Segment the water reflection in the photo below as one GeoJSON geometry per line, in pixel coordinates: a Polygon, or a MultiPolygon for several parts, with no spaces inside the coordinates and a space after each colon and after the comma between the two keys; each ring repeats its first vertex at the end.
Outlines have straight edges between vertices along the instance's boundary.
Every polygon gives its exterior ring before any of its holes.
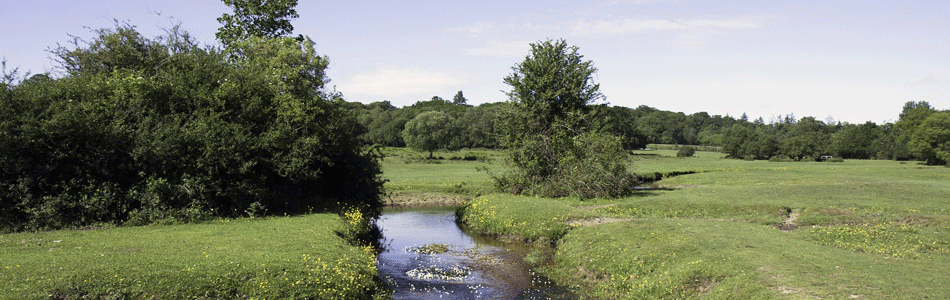
{"type": "Polygon", "coordinates": [[[464,233],[455,223],[454,208],[414,208],[410,209],[393,209],[385,211],[378,222],[383,232],[385,249],[378,257],[378,267],[380,274],[395,290],[394,299],[572,299],[571,295],[544,278],[533,274],[522,259],[525,249],[505,246],[489,239],[476,239],[464,233]],[[446,244],[448,249],[443,254],[430,251],[417,251],[421,247],[434,244],[446,244]]]}

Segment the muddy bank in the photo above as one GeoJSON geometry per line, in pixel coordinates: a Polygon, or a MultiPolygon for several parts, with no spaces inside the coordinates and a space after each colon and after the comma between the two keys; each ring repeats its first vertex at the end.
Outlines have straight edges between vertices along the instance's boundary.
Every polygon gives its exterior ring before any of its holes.
{"type": "Polygon", "coordinates": [[[428,207],[441,206],[445,207],[452,206],[459,206],[467,202],[471,199],[470,197],[456,194],[428,193],[395,192],[386,197],[382,198],[386,207],[400,208],[398,207],[428,207]]]}

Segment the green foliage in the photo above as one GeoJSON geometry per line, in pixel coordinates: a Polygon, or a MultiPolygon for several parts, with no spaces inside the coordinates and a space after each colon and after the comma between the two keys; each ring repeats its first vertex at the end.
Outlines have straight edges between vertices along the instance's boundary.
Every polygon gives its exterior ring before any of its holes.
{"type": "Polygon", "coordinates": [[[691,157],[695,155],[696,150],[694,147],[690,146],[682,146],[678,151],[676,155],[678,157],[691,157]]]}
{"type": "Polygon", "coordinates": [[[623,148],[629,150],[645,148],[647,144],[647,136],[642,132],[637,124],[638,119],[633,109],[624,107],[604,105],[598,105],[593,107],[592,116],[593,127],[598,129],[599,131],[611,134],[620,137],[623,148]]]}
{"type": "Polygon", "coordinates": [[[453,118],[447,114],[439,111],[429,111],[418,115],[407,123],[402,134],[405,141],[408,147],[420,151],[429,151],[429,159],[433,158],[433,151],[440,149],[446,149],[452,144],[452,140],[456,138],[458,131],[453,118]]]}
{"type": "Polygon", "coordinates": [[[532,54],[521,63],[513,67],[514,73],[505,78],[505,82],[511,86],[511,105],[506,113],[503,125],[503,142],[509,149],[512,172],[495,178],[499,188],[515,194],[542,195],[549,197],[577,196],[583,198],[616,196],[625,193],[634,181],[632,176],[626,172],[626,154],[621,145],[621,138],[592,130],[587,120],[589,104],[602,98],[598,84],[593,84],[592,75],[596,70],[590,61],[585,61],[574,46],[568,47],[564,40],[555,42],[547,41],[532,44],[532,54]]]}
{"type": "Polygon", "coordinates": [[[467,100],[464,96],[462,91],[461,90],[457,92],[457,93],[453,98],[453,99],[452,103],[456,105],[462,105],[467,104],[467,100]]]}
{"type": "Polygon", "coordinates": [[[920,158],[925,160],[927,164],[934,165],[946,165],[950,160],[950,111],[934,112],[923,120],[914,133],[909,142],[912,150],[920,158]]]}
{"type": "Polygon", "coordinates": [[[98,37],[73,49],[61,47],[53,51],[68,73],[62,79],[36,75],[12,88],[0,104],[0,199],[3,203],[2,230],[28,230],[121,223],[144,224],[168,219],[184,221],[216,216],[309,211],[361,204],[377,209],[382,185],[377,155],[359,137],[364,131],[338,94],[324,90],[327,59],[316,54],[310,41],[299,42],[291,38],[264,39],[256,37],[234,42],[226,52],[200,46],[175,27],[167,36],[150,41],[127,25],[94,31],[98,37]]]}
{"type": "MultiPolygon", "coordinates": [[[[222,25],[216,34],[216,38],[223,44],[227,46],[237,42],[246,40],[252,37],[265,38],[285,37],[291,34],[293,27],[289,22],[299,16],[295,9],[298,0],[221,0],[234,11],[234,15],[224,14],[216,20],[222,25]]],[[[303,41],[303,37],[299,36],[297,41],[303,41]]]]}
{"type": "Polygon", "coordinates": [[[604,97],[599,90],[599,84],[594,84],[592,76],[596,71],[592,61],[583,61],[583,56],[578,53],[576,46],[568,46],[565,40],[554,41],[549,40],[531,44],[531,55],[522,62],[512,67],[514,72],[505,78],[504,82],[513,88],[508,94],[517,109],[521,111],[524,117],[540,118],[527,124],[531,134],[553,127],[555,122],[566,119],[572,114],[586,111],[588,105],[604,97]]]}
{"type": "Polygon", "coordinates": [[[923,153],[915,153],[916,148],[911,145],[911,141],[918,128],[926,118],[937,111],[927,102],[923,100],[918,102],[907,102],[904,106],[898,121],[894,123],[891,133],[893,141],[892,149],[889,149],[893,158],[898,160],[921,159],[927,159],[918,156],[923,153]]]}
{"type": "Polygon", "coordinates": [[[868,159],[875,158],[880,149],[876,144],[883,133],[882,129],[874,123],[870,121],[860,125],[847,124],[832,137],[832,147],[837,156],[844,158],[855,159],[868,159]]]}

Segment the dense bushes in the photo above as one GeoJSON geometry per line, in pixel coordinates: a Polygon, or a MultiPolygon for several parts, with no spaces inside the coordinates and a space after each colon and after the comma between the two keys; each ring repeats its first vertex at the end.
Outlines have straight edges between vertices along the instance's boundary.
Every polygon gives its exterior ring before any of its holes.
{"type": "Polygon", "coordinates": [[[152,40],[140,36],[131,25],[97,31],[94,40],[53,51],[66,72],[60,79],[38,74],[7,90],[0,104],[0,197],[3,213],[0,228],[8,231],[126,223],[144,224],[160,220],[187,220],[209,215],[225,216],[304,211],[354,205],[378,209],[381,184],[377,155],[358,138],[365,130],[349,112],[338,94],[324,89],[327,58],[317,55],[310,40],[300,42],[293,38],[251,39],[234,43],[225,51],[197,45],[186,33],[172,29],[167,36],[152,40]]]}

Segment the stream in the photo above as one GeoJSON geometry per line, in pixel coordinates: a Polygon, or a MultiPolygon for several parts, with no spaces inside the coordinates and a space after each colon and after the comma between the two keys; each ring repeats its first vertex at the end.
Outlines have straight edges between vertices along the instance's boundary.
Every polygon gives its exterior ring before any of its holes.
{"type": "Polygon", "coordinates": [[[507,244],[487,238],[470,236],[461,230],[455,222],[454,208],[448,207],[429,208],[386,209],[377,222],[384,236],[383,244],[385,248],[378,256],[377,265],[381,277],[395,290],[394,299],[576,299],[568,290],[533,272],[522,258],[530,249],[523,245],[507,244]]]}

